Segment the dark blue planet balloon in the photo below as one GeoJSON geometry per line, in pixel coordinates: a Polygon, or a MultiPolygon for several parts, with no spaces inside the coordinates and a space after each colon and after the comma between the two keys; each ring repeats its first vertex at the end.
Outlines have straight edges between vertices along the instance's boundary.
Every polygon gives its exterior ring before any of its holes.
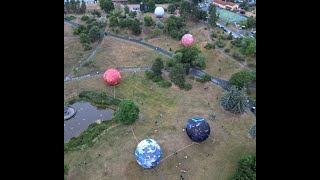
{"type": "Polygon", "coordinates": [[[194,117],[196,118],[189,119],[186,126],[186,132],[190,139],[196,142],[201,142],[207,139],[210,134],[210,127],[208,123],[206,122],[204,118],[194,117]]]}
{"type": "Polygon", "coordinates": [[[155,167],[160,161],[162,156],[162,151],[159,145],[155,140],[147,138],[148,139],[145,139],[138,144],[135,153],[136,159],[139,164],[140,165],[144,168],[146,168],[146,169],[155,167]]]}

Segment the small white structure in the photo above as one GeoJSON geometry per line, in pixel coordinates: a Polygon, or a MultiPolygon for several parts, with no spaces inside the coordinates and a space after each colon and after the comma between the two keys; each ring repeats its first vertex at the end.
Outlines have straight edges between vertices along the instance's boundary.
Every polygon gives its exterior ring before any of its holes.
{"type": "Polygon", "coordinates": [[[164,15],[164,9],[161,7],[157,7],[154,12],[155,16],[158,18],[162,18],[164,15]]]}

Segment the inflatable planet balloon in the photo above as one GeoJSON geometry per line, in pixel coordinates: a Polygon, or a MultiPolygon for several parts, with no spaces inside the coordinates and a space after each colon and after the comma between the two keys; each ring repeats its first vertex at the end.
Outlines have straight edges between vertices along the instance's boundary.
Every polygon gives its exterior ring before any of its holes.
{"type": "Polygon", "coordinates": [[[186,34],[182,37],[181,42],[184,46],[189,46],[193,44],[194,40],[192,35],[190,34],[186,34]]]}
{"type": "Polygon", "coordinates": [[[120,72],[115,69],[109,69],[106,71],[105,72],[103,76],[103,78],[106,84],[112,86],[116,85],[120,83],[121,77],[120,72]]]}
{"type": "Polygon", "coordinates": [[[162,156],[162,151],[159,145],[155,140],[147,138],[147,139],[142,140],[137,146],[135,153],[136,159],[139,164],[140,165],[144,168],[146,169],[155,167],[160,161],[162,156]]]}
{"type": "Polygon", "coordinates": [[[155,16],[158,18],[162,18],[164,15],[164,9],[161,7],[157,7],[154,12],[155,16]]]}
{"type": "Polygon", "coordinates": [[[202,118],[197,118],[197,117],[195,118],[189,119],[186,126],[186,132],[190,139],[196,142],[201,142],[207,139],[210,134],[210,127],[208,123],[202,118]]]}

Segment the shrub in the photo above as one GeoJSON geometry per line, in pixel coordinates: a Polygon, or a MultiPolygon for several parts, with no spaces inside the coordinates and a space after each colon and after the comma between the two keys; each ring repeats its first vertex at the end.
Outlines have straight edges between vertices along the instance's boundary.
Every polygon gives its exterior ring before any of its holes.
{"type": "Polygon", "coordinates": [[[151,80],[152,79],[156,76],[155,75],[153,71],[145,71],[145,74],[146,78],[151,80]]]}
{"type": "Polygon", "coordinates": [[[209,49],[215,49],[215,45],[211,43],[207,43],[204,47],[204,48],[209,49]]]}
{"type": "Polygon", "coordinates": [[[64,167],[64,174],[68,174],[69,170],[69,166],[65,164],[64,167]]]}
{"type": "Polygon", "coordinates": [[[159,36],[160,36],[161,32],[162,31],[158,28],[155,28],[152,32],[151,38],[152,37],[153,38],[159,36]]]}
{"type": "Polygon", "coordinates": [[[90,43],[90,40],[88,35],[84,33],[81,33],[80,36],[80,43],[86,44],[90,43]]]}
{"type": "Polygon", "coordinates": [[[68,16],[63,19],[70,21],[74,19],[76,19],[76,17],[74,16],[68,16]]]}
{"type": "Polygon", "coordinates": [[[64,151],[75,150],[82,149],[86,147],[91,147],[97,141],[95,141],[102,132],[108,128],[113,124],[114,124],[114,121],[104,121],[100,124],[94,123],[87,129],[78,136],[70,139],[67,143],[64,144],[64,151]]]}
{"type": "Polygon", "coordinates": [[[232,54],[232,58],[233,57],[238,60],[243,62],[244,60],[245,62],[245,57],[241,54],[237,52],[235,52],[232,54]]]}
{"type": "Polygon", "coordinates": [[[91,23],[96,22],[96,19],[92,18],[90,19],[89,19],[85,22],[88,24],[93,24],[91,23]]]}
{"type": "Polygon", "coordinates": [[[192,61],[192,65],[200,68],[201,69],[205,69],[206,65],[205,59],[204,56],[203,56],[199,54],[196,58],[196,59],[192,61]]]}
{"type": "Polygon", "coordinates": [[[207,27],[204,27],[204,30],[207,30],[207,27]]]}
{"type": "Polygon", "coordinates": [[[78,35],[82,33],[86,33],[87,31],[86,27],[82,25],[75,27],[73,31],[73,32],[74,35],[78,35]]]}
{"type": "Polygon", "coordinates": [[[214,32],[212,32],[211,35],[211,37],[216,38],[217,38],[217,34],[214,32]]]}
{"type": "Polygon", "coordinates": [[[210,76],[206,74],[206,75],[200,78],[197,78],[196,81],[203,83],[211,81],[211,76],[210,76]]]}
{"type": "Polygon", "coordinates": [[[90,44],[86,43],[84,44],[82,44],[84,48],[84,51],[92,50],[92,46],[91,48],[90,44]]]}
{"type": "Polygon", "coordinates": [[[226,37],[224,35],[220,35],[219,38],[223,40],[226,40],[226,37]]]}
{"type": "Polygon", "coordinates": [[[146,15],[144,18],[144,21],[146,26],[150,26],[153,25],[153,21],[151,16],[146,15]]]}
{"type": "Polygon", "coordinates": [[[224,51],[228,53],[229,51],[230,53],[230,49],[226,48],[224,51]]]}
{"type": "Polygon", "coordinates": [[[168,88],[172,86],[172,83],[171,82],[167,82],[167,81],[162,80],[158,82],[159,86],[164,88],[168,88]]]}
{"type": "Polygon", "coordinates": [[[87,21],[89,18],[89,17],[85,15],[81,17],[82,22],[83,21],[87,21]]]}
{"type": "Polygon", "coordinates": [[[172,67],[176,64],[176,60],[172,58],[172,59],[167,60],[166,63],[166,67],[172,67]]]}
{"type": "Polygon", "coordinates": [[[115,113],[114,118],[119,121],[126,125],[132,124],[133,122],[139,118],[139,113],[140,111],[138,106],[131,100],[122,100],[117,111],[115,113]]]}
{"type": "Polygon", "coordinates": [[[219,48],[223,48],[225,45],[225,43],[221,41],[217,41],[216,44],[219,48]]]}
{"type": "Polygon", "coordinates": [[[94,66],[94,65],[93,61],[87,61],[82,65],[85,67],[94,66]]]}
{"type": "Polygon", "coordinates": [[[188,91],[192,89],[192,85],[189,83],[187,83],[183,85],[183,90],[184,88],[187,92],[188,91]]]}
{"type": "Polygon", "coordinates": [[[246,70],[244,70],[239,72],[238,72],[232,75],[229,81],[231,85],[235,85],[236,87],[240,88],[240,89],[244,87],[249,83],[255,80],[256,77],[255,74],[246,70]]]}
{"type": "Polygon", "coordinates": [[[162,76],[160,75],[155,75],[152,79],[153,82],[159,82],[163,80],[162,76]]]}
{"type": "Polygon", "coordinates": [[[93,15],[97,15],[97,17],[101,17],[101,13],[99,11],[95,10],[94,10],[90,13],[93,15]]]}
{"type": "Polygon", "coordinates": [[[122,101],[120,100],[106,95],[105,92],[88,91],[84,91],[79,94],[79,98],[86,100],[93,103],[97,105],[120,105],[118,104],[122,101]]]}

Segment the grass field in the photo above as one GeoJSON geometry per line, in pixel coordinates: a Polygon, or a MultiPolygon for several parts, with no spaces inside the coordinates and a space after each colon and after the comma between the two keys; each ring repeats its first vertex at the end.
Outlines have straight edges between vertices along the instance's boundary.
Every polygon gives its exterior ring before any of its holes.
{"type": "MultiPolygon", "coordinates": [[[[193,89],[189,91],[182,91],[174,86],[168,89],[159,88],[155,83],[145,80],[142,71],[138,74],[134,75],[130,72],[122,73],[123,79],[120,85],[116,87],[116,97],[123,99],[128,98],[132,99],[140,105],[140,119],[131,126],[125,126],[121,125],[107,130],[93,147],[85,150],[65,152],[65,164],[69,164],[70,168],[68,180],[77,179],[160,179],[153,170],[143,170],[137,163],[135,159],[134,153],[137,143],[132,133],[131,128],[132,128],[139,142],[148,137],[155,139],[160,145],[162,149],[164,158],[175,151],[193,143],[182,130],[188,118],[198,116],[203,117],[208,119],[208,114],[216,113],[216,119],[213,121],[207,120],[211,127],[211,134],[209,139],[199,145],[192,145],[178,152],[177,157],[173,156],[169,157],[161,162],[156,168],[159,174],[165,179],[181,179],[180,174],[186,179],[227,179],[234,172],[237,162],[241,155],[255,152],[255,140],[248,138],[247,132],[255,120],[255,118],[251,113],[238,116],[223,110],[216,99],[216,97],[220,97],[223,90],[215,85],[210,85],[208,90],[203,89],[204,85],[192,80],[193,89]],[[88,164],[78,167],[77,163],[87,161],[88,164]],[[187,173],[181,173],[181,169],[187,170],[187,173]],[[160,119],[160,113],[164,115],[160,119]],[[98,157],[98,153],[101,153],[101,157],[98,157]],[[216,139],[213,144],[212,138],[216,139]],[[180,161],[181,165],[176,167],[180,161]],[[149,87],[153,87],[152,91],[149,87]],[[155,125],[155,121],[159,122],[155,125]],[[104,173],[105,169],[108,173],[104,173]],[[186,160],[184,156],[188,157],[186,160]]],[[[65,97],[82,90],[104,90],[108,93],[110,89],[106,89],[101,77],[96,77],[88,79],[65,84],[65,97]]]]}
{"type": "MultiPolygon", "coordinates": [[[[68,24],[69,23],[64,23],[64,75],[66,75],[71,72],[73,67],[76,66],[78,66],[80,62],[84,60],[91,52],[90,50],[88,51],[84,51],[83,48],[82,44],[80,43],[79,36],[77,36],[73,35],[73,29],[72,25],[68,24]]],[[[92,42],[91,46],[94,47],[96,46],[97,42],[93,43],[92,42]]]]}
{"type": "Polygon", "coordinates": [[[83,67],[79,70],[79,74],[81,75],[100,70],[105,70],[109,68],[126,67],[140,67],[151,66],[153,61],[157,57],[162,57],[164,60],[170,58],[153,50],[142,45],[112,37],[106,35],[100,48],[96,53],[95,56],[90,60],[94,62],[94,67],[83,67]]]}

